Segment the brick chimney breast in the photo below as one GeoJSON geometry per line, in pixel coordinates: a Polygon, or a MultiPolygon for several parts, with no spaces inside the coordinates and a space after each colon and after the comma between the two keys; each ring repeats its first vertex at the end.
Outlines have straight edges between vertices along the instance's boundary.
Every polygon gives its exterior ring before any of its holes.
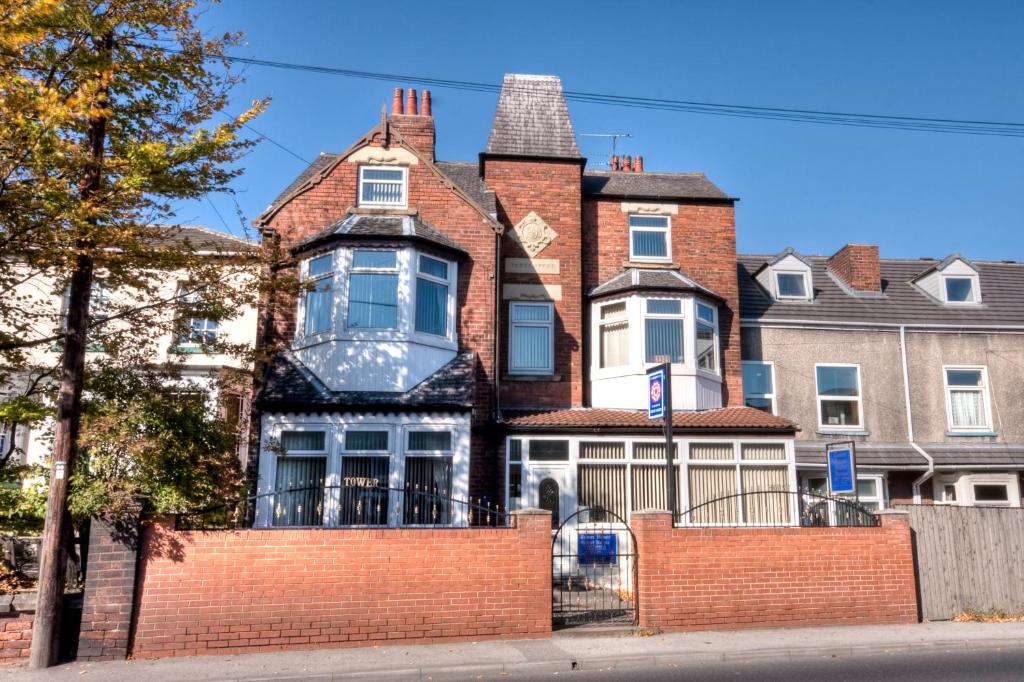
{"type": "Polygon", "coordinates": [[[856,291],[877,293],[881,293],[881,279],[879,249],[878,245],[862,244],[847,244],[828,259],[828,267],[831,272],[850,288],[856,291]]]}

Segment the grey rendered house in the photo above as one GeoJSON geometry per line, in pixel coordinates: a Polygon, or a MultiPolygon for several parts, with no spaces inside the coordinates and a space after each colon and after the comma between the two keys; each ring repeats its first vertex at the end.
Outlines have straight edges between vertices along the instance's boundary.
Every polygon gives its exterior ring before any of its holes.
{"type": "Polygon", "coordinates": [[[789,248],[776,256],[738,256],[745,403],[798,422],[801,428],[795,446],[799,485],[806,491],[826,492],[825,444],[837,441],[856,441],[860,501],[875,508],[904,503],[1022,506],[1024,461],[1024,264],[1015,262],[972,262],[956,253],[940,261],[880,259],[876,245],[848,245],[831,257],[804,256],[789,248]]]}

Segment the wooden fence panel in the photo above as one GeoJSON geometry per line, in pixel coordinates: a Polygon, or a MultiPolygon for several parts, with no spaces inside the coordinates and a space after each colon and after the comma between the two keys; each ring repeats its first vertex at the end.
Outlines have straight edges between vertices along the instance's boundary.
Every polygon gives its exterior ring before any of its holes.
{"type": "Polygon", "coordinates": [[[1024,509],[913,505],[901,507],[909,511],[914,537],[922,615],[925,620],[947,620],[964,611],[989,611],[1024,612],[1024,509]]]}

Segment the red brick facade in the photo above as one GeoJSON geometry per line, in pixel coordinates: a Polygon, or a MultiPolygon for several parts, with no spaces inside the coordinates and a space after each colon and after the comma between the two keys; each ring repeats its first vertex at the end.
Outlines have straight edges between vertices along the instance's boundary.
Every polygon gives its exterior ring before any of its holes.
{"type": "Polygon", "coordinates": [[[879,249],[878,245],[848,244],[828,259],[828,268],[850,288],[858,291],[869,292],[881,292],[881,275],[879,249]]]}
{"type": "Polygon", "coordinates": [[[583,362],[583,324],[581,222],[581,162],[572,160],[487,157],[482,163],[483,178],[497,197],[499,219],[506,228],[501,247],[502,258],[528,258],[528,254],[511,235],[511,229],[533,210],[558,236],[536,257],[559,260],[559,274],[537,275],[502,273],[502,284],[549,284],[561,287],[561,300],[553,301],[555,313],[553,377],[515,377],[508,374],[509,300],[501,300],[498,332],[503,355],[501,362],[502,389],[501,404],[506,407],[527,406],[550,407],[579,406],[583,404],[584,369],[583,362]]]}
{"type": "Polygon", "coordinates": [[[165,522],[146,524],[141,549],[137,619],[133,655],[140,658],[295,649],[360,646],[389,641],[411,643],[489,639],[543,638],[551,632],[550,517],[544,514],[519,514],[515,529],[380,530],[259,530],[228,532],[176,532],[165,522]]]}
{"type": "Polygon", "coordinates": [[[0,665],[24,662],[28,658],[31,642],[34,613],[10,613],[8,614],[0,614],[0,665]]]}
{"type": "Polygon", "coordinates": [[[917,621],[916,585],[908,515],[885,514],[881,528],[673,528],[670,515],[661,511],[635,514],[631,522],[638,545],[639,625],[664,630],[698,630],[758,627],[892,623],[912,623],[917,621]]]}
{"type": "MultiPolygon", "coordinates": [[[[723,405],[743,406],[739,321],[739,296],[736,263],[735,209],[730,201],[711,203],[668,202],[674,204],[678,213],[670,215],[672,264],[724,299],[725,305],[719,307],[720,346],[724,381],[722,399],[723,405]]],[[[620,272],[630,261],[628,214],[622,210],[622,199],[604,199],[589,197],[583,205],[583,290],[589,290],[620,272]]]]}

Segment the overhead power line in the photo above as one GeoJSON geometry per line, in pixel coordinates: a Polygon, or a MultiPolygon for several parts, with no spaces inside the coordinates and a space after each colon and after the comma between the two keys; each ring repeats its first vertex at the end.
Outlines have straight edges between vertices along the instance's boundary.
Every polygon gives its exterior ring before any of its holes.
{"type": "MultiPolygon", "coordinates": [[[[857,127],[1008,137],[1024,137],[1024,122],[1014,122],[875,114],[715,103],[664,98],[608,94],[571,90],[564,90],[566,100],[622,107],[721,116],[857,127]]],[[[287,62],[229,55],[210,55],[209,59],[279,69],[317,73],[368,80],[375,80],[459,90],[492,93],[499,93],[503,85],[489,83],[367,71],[287,62]]],[[[156,45],[140,45],[149,48],[175,53],[180,51],[156,45]]],[[[516,86],[525,89],[531,88],[528,83],[516,86]]],[[[538,96],[551,96],[546,91],[538,96]]]]}

